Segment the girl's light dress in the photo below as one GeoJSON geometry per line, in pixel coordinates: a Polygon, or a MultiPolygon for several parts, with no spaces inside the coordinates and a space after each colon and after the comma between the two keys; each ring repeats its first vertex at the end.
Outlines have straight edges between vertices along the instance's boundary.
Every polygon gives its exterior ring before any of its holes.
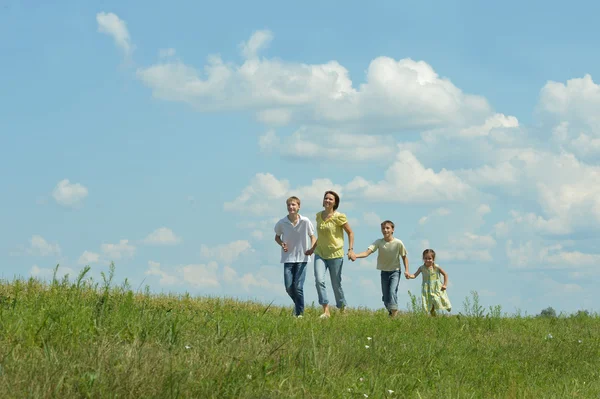
{"type": "Polygon", "coordinates": [[[422,300],[423,308],[427,313],[433,308],[436,310],[444,310],[451,311],[451,304],[446,291],[441,289],[443,284],[443,277],[439,271],[439,267],[436,263],[432,268],[429,268],[424,265],[420,266],[420,270],[422,275],[422,300]]]}

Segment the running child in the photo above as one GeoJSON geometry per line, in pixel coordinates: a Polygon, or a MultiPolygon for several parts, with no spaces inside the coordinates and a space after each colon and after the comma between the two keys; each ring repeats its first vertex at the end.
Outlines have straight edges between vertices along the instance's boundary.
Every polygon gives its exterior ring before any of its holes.
{"type": "Polygon", "coordinates": [[[404,275],[408,279],[410,275],[406,248],[401,240],[393,236],[395,226],[392,221],[387,220],[381,223],[381,231],[384,238],[378,239],[371,244],[366,251],[360,253],[351,255],[351,260],[353,261],[358,258],[365,258],[379,249],[379,253],[377,259],[377,269],[381,271],[381,278],[382,300],[391,317],[395,317],[398,312],[398,307],[397,294],[400,278],[400,269],[401,271],[400,258],[404,265],[405,271],[404,275]]]}
{"type": "Polygon", "coordinates": [[[311,261],[311,254],[310,249],[315,245],[316,241],[313,225],[309,219],[299,214],[301,201],[298,197],[292,196],[286,200],[288,215],[277,222],[274,229],[276,234],[274,239],[281,247],[281,261],[284,265],[284,283],[286,291],[294,303],[294,316],[301,318],[304,311],[304,299],[303,288],[305,279],[307,263],[311,261]]]}
{"type": "Polygon", "coordinates": [[[426,249],[423,253],[423,259],[424,263],[417,271],[414,275],[408,276],[412,280],[422,273],[422,292],[421,294],[423,309],[428,312],[435,317],[438,310],[444,310],[451,311],[451,304],[447,294],[448,275],[439,265],[435,264],[435,258],[436,254],[433,249],[426,249]],[[441,277],[441,276],[443,276],[443,283],[441,277]]]}

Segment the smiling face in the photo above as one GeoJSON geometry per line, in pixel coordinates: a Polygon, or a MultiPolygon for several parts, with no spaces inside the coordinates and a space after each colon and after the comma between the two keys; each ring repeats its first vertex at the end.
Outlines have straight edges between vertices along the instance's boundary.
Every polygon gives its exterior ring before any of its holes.
{"type": "Polygon", "coordinates": [[[392,237],[393,236],[394,228],[391,223],[385,223],[381,225],[381,231],[384,238],[384,239],[388,239],[392,237]]]}
{"type": "Polygon", "coordinates": [[[300,206],[297,201],[293,200],[291,200],[287,202],[287,208],[289,215],[293,215],[297,214],[300,208],[300,206]]]}
{"type": "Polygon", "coordinates": [[[324,196],[323,202],[323,206],[326,210],[331,211],[336,210],[339,204],[339,198],[335,193],[331,192],[326,192],[324,196]]]}
{"type": "Polygon", "coordinates": [[[434,258],[432,254],[426,254],[423,258],[424,263],[426,267],[432,267],[434,264],[434,258]]]}

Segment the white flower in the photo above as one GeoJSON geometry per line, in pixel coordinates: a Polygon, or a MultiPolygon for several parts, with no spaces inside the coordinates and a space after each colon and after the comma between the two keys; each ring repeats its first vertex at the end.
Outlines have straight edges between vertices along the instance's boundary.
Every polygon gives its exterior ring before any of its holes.
{"type": "Polygon", "coordinates": [[[251,380],[252,378],[253,377],[249,374],[246,375],[248,376],[246,376],[248,380],[251,380]]]}
{"type": "Polygon", "coordinates": [[[551,333],[549,333],[546,337],[546,339],[553,339],[553,337],[551,333]]]}
{"type": "Polygon", "coordinates": [[[360,377],[359,380],[361,382],[365,381],[364,380],[364,378],[360,377]]]}
{"type": "Polygon", "coordinates": [[[394,391],[390,389],[391,390],[386,391],[390,394],[393,394],[394,392],[394,391]]]}
{"type": "Polygon", "coordinates": [[[584,342],[582,340],[578,340],[578,343],[582,344],[580,343],[584,342]]]}
{"type": "Polygon", "coordinates": [[[191,346],[187,345],[185,345],[185,349],[191,349],[191,346]]]}
{"type": "Polygon", "coordinates": [[[367,337],[367,340],[372,340],[372,337],[367,337]]]}
{"type": "Polygon", "coordinates": [[[367,398],[368,398],[368,395],[367,394],[363,394],[364,397],[367,398]]]}
{"type": "Polygon", "coordinates": [[[365,345],[366,350],[367,349],[371,347],[369,345],[365,345]]]}

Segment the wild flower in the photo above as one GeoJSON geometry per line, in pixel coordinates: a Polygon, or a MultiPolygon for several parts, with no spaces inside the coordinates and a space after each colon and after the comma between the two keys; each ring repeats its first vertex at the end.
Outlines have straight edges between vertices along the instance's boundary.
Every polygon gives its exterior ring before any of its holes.
{"type": "Polygon", "coordinates": [[[365,345],[365,348],[368,349],[371,347],[369,345],[365,345]]]}

